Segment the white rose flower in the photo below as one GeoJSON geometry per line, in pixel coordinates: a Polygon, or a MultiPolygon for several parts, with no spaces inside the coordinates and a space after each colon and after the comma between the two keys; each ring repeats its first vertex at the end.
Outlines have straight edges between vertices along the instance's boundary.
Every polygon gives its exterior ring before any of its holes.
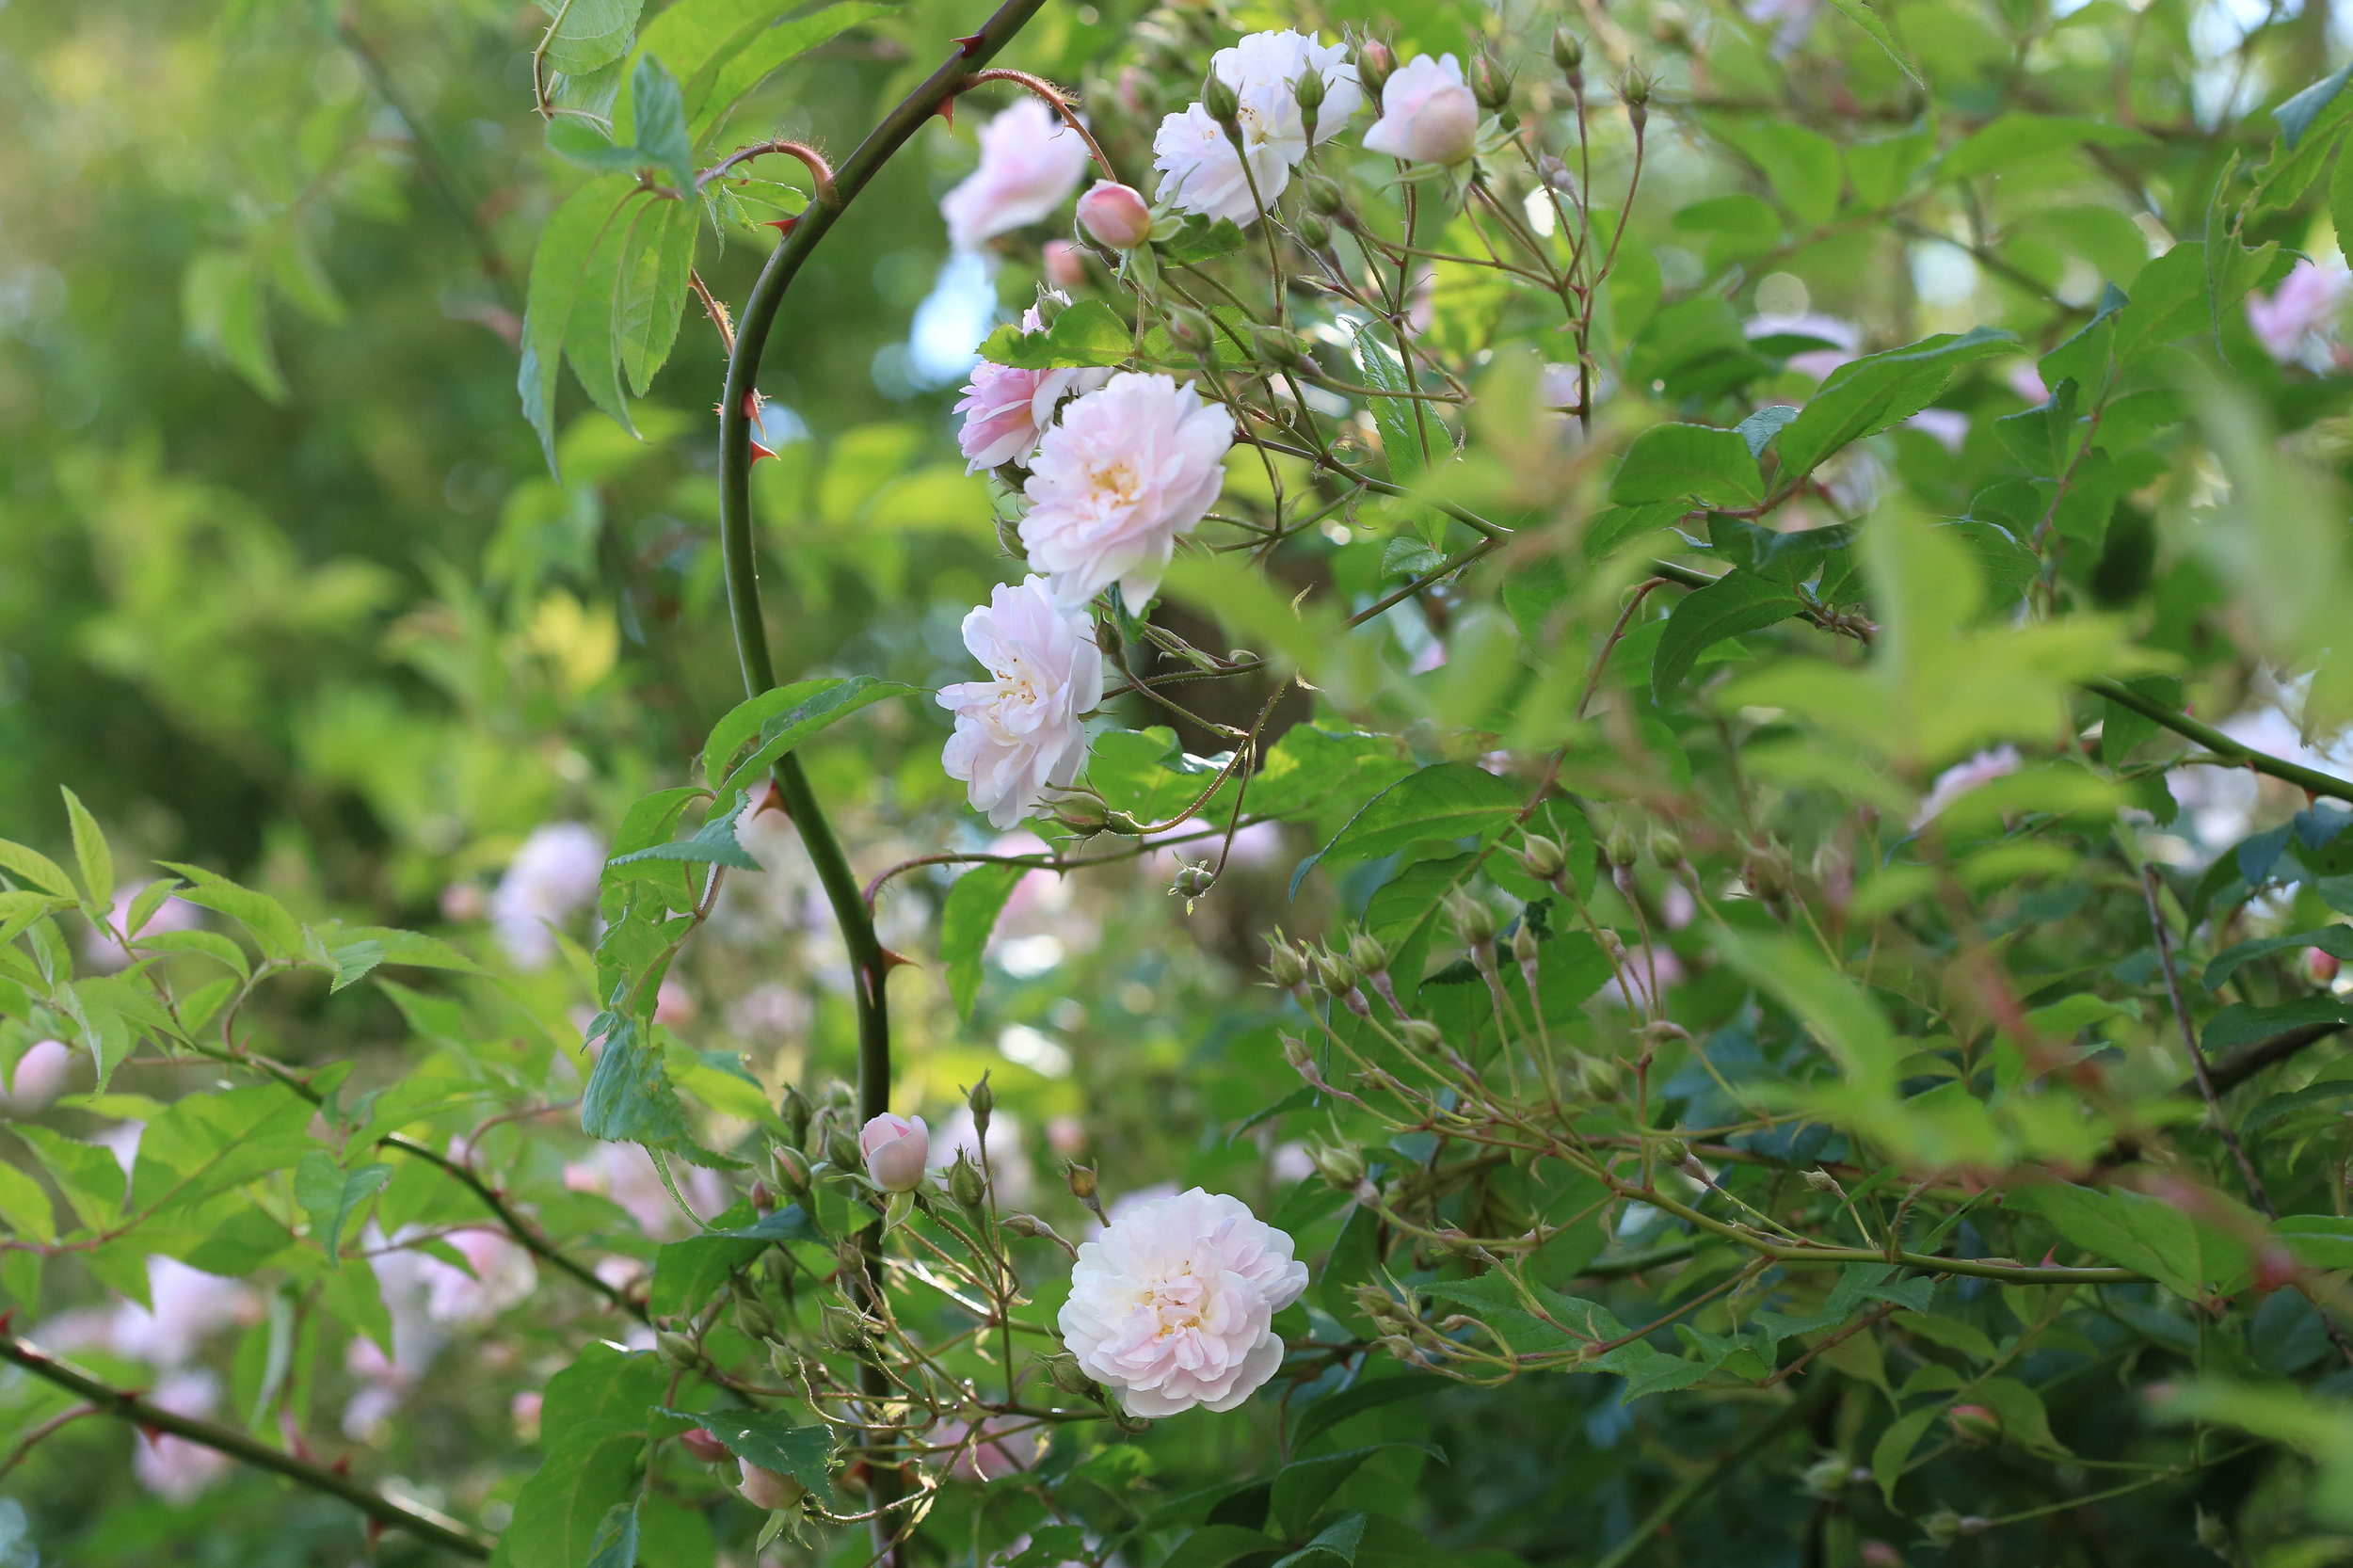
{"type": "Polygon", "coordinates": [[[1032,505],[1018,528],[1032,566],[1051,575],[1058,601],[1080,605],[1116,581],[1131,609],[1141,611],[1164,576],[1176,536],[1191,534],[1222,489],[1225,457],[1234,440],[1234,422],[1226,408],[1204,404],[1194,385],[1178,386],[1168,376],[1123,373],[1069,406],[1040,443],[1024,490],[1032,505]]]}
{"type": "Polygon", "coordinates": [[[1363,138],[1365,149],[1409,161],[1452,166],[1470,158],[1476,147],[1481,110],[1456,56],[1450,54],[1436,58],[1419,55],[1393,74],[1383,88],[1381,118],[1363,138]]]}
{"type": "MultiPolygon", "coordinates": [[[[1104,368],[1032,370],[1000,366],[984,360],[977,362],[961,399],[952,410],[965,419],[958,437],[960,449],[968,458],[968,474],[1030,457],[1052,418],[1054,409],[1064,397],[1087,392],[1102,387],[1112,373],[1104,368]]],[[[1020,324],[1025,332],[1040,331],[1045,326],[1035,306],[1025,312],[1020,324]]],[[[1057,292],[1054,296],[1066,306],[1070,301],[1057,292]]]]}
{"type": "Polygon", "coordinates": [[[1032,575],[1017,586],[998,584],[988,605],[969,611],[962,626],[967,648],[994,674],[991,680],[953,684],[941,689],[936,700],[955,714],[955,730],[944,748],[943,766],[951,776],[968,783],[970,803],[1002,831],[1038,808],[1045,789],[1070,784],[1086,757],[1087,739],[1080,718],[1102,700],[1102,662],[1086,618],[1058,607],[1044,579],[1032,575]]]}
{"type": "Polygon", "coordinates": [[[943,197],[939,206],[956,250],[973,250],[992,237],[1046,218],[1072,195],[1091,162],[1084,140],[1059,122],[1042,101],[1026,96],[979,127],[981,157],[978,168],[943,197]]]}
{"type": "Polygon", "coordinates": [[[1057,1320],[1065,1343],[1086,1373],[1115,1392],[1125,1411],[1142,1417],[1163,1417],[1201,1405],[1218,1413],[1234,1409],[1280,1368],[1284,1347],[1270,1326],[1273,1315],[1297,1299],[1309,1281],[1306,1267],[1292,1258],[1292,1239],[1257,1220],[1238,1198],[1194,1190],[1124,1208],[1101,1238],[1080,1246],[1070,1293],[1057,1320]]]}
{"type": "Polygon", "coordinates": [[[1155,167],[1163,174],[1157,196],[1183,212],[1231,219],[1245,228],[1257,218],[1260,201],[1270,208],[1309,150],[1306,129],[1295,98],[1296,83],[1309,71],[1322,75],[1327,94],[1318,111],[1314,143],[1328,141],[1363,104],[1362,92],[1343,44],[1322,44],[1317,37],[1287,30],[1249,35],[1212,56],[1212,72],[1237,92],[1241,138],[1249,157],[1248,174],[1232,142],[1199,103],[1164,120],[1154,139],[1155,167]],[[1257,182],[1257,201],[1252,200],[1251,179],[1257,182]]]}
{"type": "Polygon", "coordinates": [[[490,900],[490,918],[499,941],[519,968],[541,968],[554,958],[557,950],[549,927],[562,925],[597,899],[604,856],[604,843],[591,828],[577,823],[552,823],[534,829],[517,852],[490,900]]]}

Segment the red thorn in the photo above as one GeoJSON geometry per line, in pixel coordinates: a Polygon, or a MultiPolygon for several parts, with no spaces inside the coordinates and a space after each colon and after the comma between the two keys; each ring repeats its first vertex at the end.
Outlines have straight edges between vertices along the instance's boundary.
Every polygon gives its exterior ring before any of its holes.
{"type": "Polygon", "coordinates": [[[142,1422],[137,1429],[150,1445],[159,1444],[165,1434],[159,1427],[142,1422]]]}
{"type": "Polygon", "coordinates": [[[753,809],[754,816],[773,808],[790,818],[790,812],[781,791],[771,778],[767,784],[766,791],[753,809]]]}
{"type": "Polygon", "coordinates": [[[9,1328],[18,1309],[14,1307],[10,1307],[4,1312],[0,1312],[0,1332],[7,1332],[9,1328]]]}
{"type": "Polygon", "coordinates": [[[367,1546],[371,1556],[375,1552],[386,1527],[380,1519],[369,1518],[366,1528],[367,1546]]]}
{"type": "Polygon", "coordinates": [[[762,458],[772,458],[777,456],[775,452],[755,440],[750,443],[750,451],[754,463],[762,458]]]}
{"type": "Polygon", "coordinates": [[[338,1458],[328,1468],[337,1475],[348,1475],[350,1468],[350,1456],[346,1454],[338,1458]]]}
{"type": "Polygon", "coordinates": [[[2057,1266],[2056,1259],[2056,1244],[2048,1252],[2038,1267],[2049,1268],[2057,1266]]]}
{"type": "Polygon", "coordinates": [[[744,417],[751,421],[758,421],[760,397],[757,391],[749,391],[744,394],[744,417]]]}
{"type": "Polygon", "coordinates": [[[798,216],[789,216],[773,220],[768,220],[762,225],[778,229],[780,236],[789,235],[799,220],[798,216]]]}
{"type": "Polygon", "coordinates": [[[885,973],[898,967],[916,967],[916,961],[887,948],[883,948],[879,951],[883,961],[885,973]]]}
{"type": "Polygon", "coordinates": [[[978,52],[984,40],[984,34],[977,32],[971,35],[956,37],[952,40],[958,47],[960,54],[968,56],[978,52]]]}

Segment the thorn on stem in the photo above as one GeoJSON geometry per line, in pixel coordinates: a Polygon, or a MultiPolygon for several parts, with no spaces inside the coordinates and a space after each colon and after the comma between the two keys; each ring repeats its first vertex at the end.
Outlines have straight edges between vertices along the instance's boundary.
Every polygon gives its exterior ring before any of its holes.
{"type": "Polygon", "coordinates": [[[961,55],[968,56],[978,53],[984,40],[984,34],[977,32],[971,35],[955,37],[952,40],[956,44],[961,55]]]}
{"type": "Polygon", "coordinates": [[[955,97],[952,94],[941,102],[935,110],[935,114],[945,120],[952,129],[953,125],[953,115],[955,97]]]}
{"type": "Polygon", "coordinates": [[[766,220],[761,226],[773,227],[777,229],[781,237],[791,233],[799,221],[798,216],[788,216],[773,220],[766,220]]]}

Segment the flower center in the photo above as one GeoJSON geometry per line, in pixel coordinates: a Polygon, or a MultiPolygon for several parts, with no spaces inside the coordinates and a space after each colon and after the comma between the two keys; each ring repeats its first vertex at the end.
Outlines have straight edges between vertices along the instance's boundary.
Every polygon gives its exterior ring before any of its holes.
{"type": "Polygon", "coordinates": [[[1094,470],[1090,476],[1090,488],[1095,498],[1101,504],[1124,506],[1134,505],[1142,479],[1128,460],[1123,458],[1107,466],[1094,470]]]}
{"type": "Polygon", "coordinates": [[[1016,659],[1011,662],[1011,667],[995,671],[1000,703],[1033,705],[1039,698],[1037,679],[1025,660],[1016,659]]]}

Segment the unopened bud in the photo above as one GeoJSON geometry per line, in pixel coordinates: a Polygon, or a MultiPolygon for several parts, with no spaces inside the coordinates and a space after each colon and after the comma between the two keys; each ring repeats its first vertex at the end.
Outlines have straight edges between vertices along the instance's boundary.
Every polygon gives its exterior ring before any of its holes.
{"type": "Polygon", "coordinates": [[[1654,826],[1649,836],[1649,852],[1655,862],[1664,869],[1672,870],[1682,866],[1685,857],[1683,843],[1679,836],[1671,829],[1654,826]]]}
{"type": "Polygon", "coordinates": [[[1368,39],[1359,45],[1355,61],[1359,84],[1375,104],[1379,104],[1384,86],[1396,70],[1395,54],[1387,44],[1376,39],[1368,39]]]}
{"type": "Polygon", "coordinates": [[[1600,1057],[1581,1056],[1577,1063],[1577,1071],[1579,1086],[1587,1096],[1596,1100],[1609,1101],[1616,1099],[1623,1091],[1623,1072],[1615,1062],[1600,1057]]]}
{"type": "Polygon", "coordinates": [[[737,1329],[748,1338],[756,1340],[765,1339],[774,1333],[776,1325],[774,1315],[765,1304],[754,1295],[739,1294],[734,1304],[733,1318],[737,1329]]]}
{"type": "Polygon", "coordinates": [[[1524,836],[1522,844],[1512,856],[1526,873],[1538,882],[1550,883],[1566,870],[1565,851],[1558,841],[1540,834],[1529,833],[1524,836]]]}
{"type": "Polygon", "coordinates": [[[1504,107],[1509,102],[1513,84],[1509,73],[1490,45],[1481,49],[1472,56],[1469,77],[1474,96],[1481,105],[1492,113],[1504,107]]]}
{"type": "Polygon", "coordinates": [[[1098,1190],[1097,1173],[1094,1168],[1074,1160],[1066,1162],[1065,1173],[1068,1188],[1073,1196],[1082,1203],[1091,1205],[1096,1200],[1098,1190]]]}
{"type": "Polygon", "coordinates": [[[1041,287],[1036,291],[1034,310],[1042,326],[1049,327],[1071,303],[1067,297],[1057,291],[1041,287]]]}
{"type": "Polygon", "coordinates": [[[1400,1027],[1400,1032],[1406,1046],[1417,1052],[1425,1054],[1435,1051],[1443,1044],[1443,1032],[1433,1023],[1420,1018],[1408,1018],[1400,1027]]]}
{"type": "Polygon", "coordinates": [[[764,1217],[774,1211],[776,1206],[776,1193],[764,1180],[755,1180],[748,1196],[755,1212],[764,1217]]]}
{"type": "Polygon", "coordinates": [[[1050,815],[1053,821],[1078,834],[1089,836],[1105,830],[1112,811],[1103,799],[1091,792],[1074,791],[1052,800],[1050,815]]]}
{"type": "Polygon", "coordinates": [[[1812,1191],[1829,1193],[1843,1199],[1845,1195],[1843,1188],[1834,1176],[1825,1169],[1817,1167],[1803,1173],[1802,1178],[1812,1191]]]}
{"type": "Polygon", "coordinates": [[[806,1192],[810,1185],[810,1171],[808,1160],[798,1148],[781,1144],[773,1150],[772,1160],[779,1184],[785,1191],[797,1196],[806,1192]]]}
{"type": "Polygon", "coordinates": [[[1171,890],[1174,895],[1190,899],[1203,895],[1214,886],[1217,874],[1209,865],[1203,863],[1183,865],[1173,878],[1171,890]]]}
{"type": "Polygon", "coordinates": [[[1630,122],[1638,135],[1644,129],[1647,118],[1647,104],[1654,86],[1652,77],[1639,67],[1629,66],[1620,79],[1619,95],[1626,109],[1630,122]]]}
{"type": "Polygon", "coordinates": [[[1317,1077],[1311,1049],[1305,1040],[1286,1032],[1277,1032],[1285,1059],[1293,1069],[1312,1080],[1317,1077]]]}
{"type": "Polygon", "coordinates": [[[1598,933],[1598,939],[1606,954],[1614,966],[1623,966],[1626,957],[1627,950],[1623,936],[1611,927],[1601,927],[1598,933]]]}
{"type": "Polygon", "coordinates": [[[1538,939],[1529,922],[1524,918],[1518,922],[1512,938],[1511,947],[1513,959],[1523,967],[1535,963],[1538,955],[1538,939]]]}
{"type": "Polygon", "coordinates": [[[1321,106],[1326,97],[1326,84],[1320,71],[1308,70],[1303,72],[1294,88],[1295,100],[1304,111],[1312,111],[1321,106]]]}
{"type": "Polygon", "coordinates": [[[1557,27],[1553,35],[1551,47],[1554,62],[1574,86],[1581,82],[1581,66],[1584,56],[1584,46],[1580,38],[1566,27],[1557,27]]]}
{"type": "Polygon", "coordinates": [[[826,1160],[838,1170],[852,1172],[862,1170],[865,1163],[856,1140],[846,1128],[835,1122],[828,1128],[825,1146],[826,1160]]]}
{"type": "Polygon", "coordinates": [[[983,1173],[960,1151],[948,1175],[948,1187],[951,1197],[967,1211],[977,1214],[986,1206],[986,1185],[983,1173]]]}
{"type": "Polygon", "coordinates": [[[1276,986],[1289,991],[1305,982],[1307,971],[1306,960],[1298,949],[1291,947],[1278,932],[1268,938],[1270,950],[1266,967],[1270,978],[1276,986]]]}
{"type": "Polygon", "coordinates": [[[1097,1383],[1087,1375],[1075,1357],[1067,1354],[1060,1354],[1044,1358],[1048,1380],[1056,1389],[1074,1398],[1098,1402],[1103,1398],[1103,1390],[1097,1383]]]}
{"type": "Polygon", "coordinates": [[[1951,1509],[1942,1509],[1927,1516],[1920,1521],[1922,1530],[1931,1544],[1940,1546],[1948,1546],[1958,1540],[1961,1532],[1961,1518],[1951,1509]]]}
{"type": "Polygon", "coordinates": [[[855,1309],[837,1304],[827,1304],[821,1312],[821,1333],[824,1342],[835,1350],[854,1354],[864,1349],[870,1340],[867,1320],[855,1309]]]}
{"type": "Polygon", "coordinates": [[[680,1434],[680,1446],[695,1459],[706,1464],[721,1463],[729,1457],[729,1451],[724,1444],[707,1429],[698,1427],[680,1434]]]}
{"type": "Polygon", "coordinates": [[[1202,106],[1212,121],[1232,135],[1237,131],[1240,106],[1237,89],[1213,70],[1205,80],[1201,99],[1202,106]]]}
{"type": "Polygon", "coordinates": [[[1744,857],[1742,872],[1744,882],[1754,896],[1767,902],[1776,901],[1786,895],[1791,886],[1789,868],[1776,849],[1769,845],[1756,848],[1744,857]]]}
{"type": "Polygon", "coordinates": [[[2195,1533],[2200,1544],[2211,1552],[2228,1560],[2232,1560],[2232,1535],[2227,1524],[2219,1514],[2210,1514],[2201,1506],[2195,1512],[2195,1533]]]}
{"type": "Polygon", "coordinates": [[[1003,1216],[999,1222],[1000,1230],[1024,1240],[1057,1236],[1050,1226],[1036,1217],[1026,1213],[1015,1212],[1003,1216]]]}
{"type": "Polygon", "coordinates": [[[1301,341],[1289,331],[1270,323],[1252,327],[1250,336],[1256,355],[1266,363],[1281,368],[1296,370],[1309,368],[1309,358],[1301,341]]]}
{"type": "Polygon", "coordinates": [[[1802,1473],[1801,1483],[1808,1495],[1818,1499],[1828,1499],[1842,1491],[1849,1484],[1852,1468],[1845,1458],[1832,1454],[1815,1462],[1802,1473]]]}
{"type": "Polygon", "coordinates": [[[1349,960],[1362,974],[1376,974],[1389,968],[1391,955],[1386,946],[1368,930],[1360,929],[1352,939],[1348,953],[1349,960]]]}
{"type": "Polygon", "coordinates": [[[1354,990],[1360,978],[1358,970],[1350,956],[1332,952],[1328,949],[1312,950],[1309,956],[1319,983],[1336,995],[1354,990]]]}
{"type": "Polygon", "coordinates": [[[780,1101],[779,1114],[787,1128],[791,1143],[796,1145],[803,1144],[814,1109],[808,1097],[796,1085],[787,1085],[780,1101]]]}
{"type": "Polygon", "coordinates": [[[2339,974],[2341,966],[2338,958],[2325,950],[2316,947],[2306,950],[2306,971],[2313,983],[2325,985],[2332,984],[2339,974]]]}
{"type": "Polygon", "coordinates": [[[1303,245],[1311,250],[1323,250],[1331,242],[1331,229],[1322,217],[1311,211],[1300,213],[1292,226],[1295,233],[1303,245]]]}
{"type": "Polygon", "coordinates": [[[1209,318],[1201,312],[1191,307],[1178,307],[1168,313],[1168,328],[1172,342],[1178,346],[1196,355],[1206,355],[1213,349],[1215,342],[1215,329],[1209,318]]]}
{"type": "Polygon", "coordinates": [[[1689,1147],[1681,1139],[1666,1138],[1657,1141],[1653,1146],[1657,1157],[1662,1163],[1680,1168],[1689,1157],[1689,1147]]]}
{"type": "Polygon", "coordinates": [[[1377,1325],[1386,1325],[1395,1321],[1400,1314],[1395,1299],[1380,1288],[1369,1283],[1361,1283],[1354,1288],[1353,1295],[1360,1311],[1377,1325]]]}
{"type": "Polygon", "coordinates": [[[677,1370],[693,1370],[701,1359],[693,1339],[680,1332],[664,1330],[655,1334],[655,1349],[657,1356],[664,1364],[677,1370]]]}
{"type": "Polygon", "coordinates": [[[1458,891],[1448,898],[1447,907],[1457,932],[1464,941],[1474,947],[1481,947],[1493,941],[1500,924],[1492,906],[1475,896],[1458,891]]]}
{"type": "Polygon", "coordinates": [[[1341,1191],[1353,1191],[1358,1184],[1366,1179],[1368,1167],[1362,1154],[1352,1146],[1311,1144],[1308,1152],[1319,1173],[1328,1184],[1341,1191]]]}
{"type": "Polygon", "coordinates": [[[994,1096],[988,1080],[988,1074],[984,1072],[980,1080],[968,1094],[968,1105],[972,1116],[976,1133],[984,1137],[989,1126],[994,1107],[994,1096]]]}
{"type": "Polygon", "coordinates": [[[1344,196],[1340,187],[1335,181],[1321,174],[1310,174],[1303,183],[1306,206],[1315,213],[1327,217],[1339,214],[1344,205],[1344,196]]]}
{"type": "Polygon", "coordinates": [[[1620,869],[1630,867],[1636,862],[1640,853],[1639,845],[1630,828],[1622,823],[1613,826],[1605,840],[1604,853],[1610,865],[1620,869]]]}
{"type": "Polygon", "coordinates": [[[2002,1430],[2000,1419],[1991,1409],[1982,1404],[1956,1404],[1947,1412],[1948,1419],[1959,1440],[1965,1446],[1980,1447],[1998,1438],[2002,1430]]]}

